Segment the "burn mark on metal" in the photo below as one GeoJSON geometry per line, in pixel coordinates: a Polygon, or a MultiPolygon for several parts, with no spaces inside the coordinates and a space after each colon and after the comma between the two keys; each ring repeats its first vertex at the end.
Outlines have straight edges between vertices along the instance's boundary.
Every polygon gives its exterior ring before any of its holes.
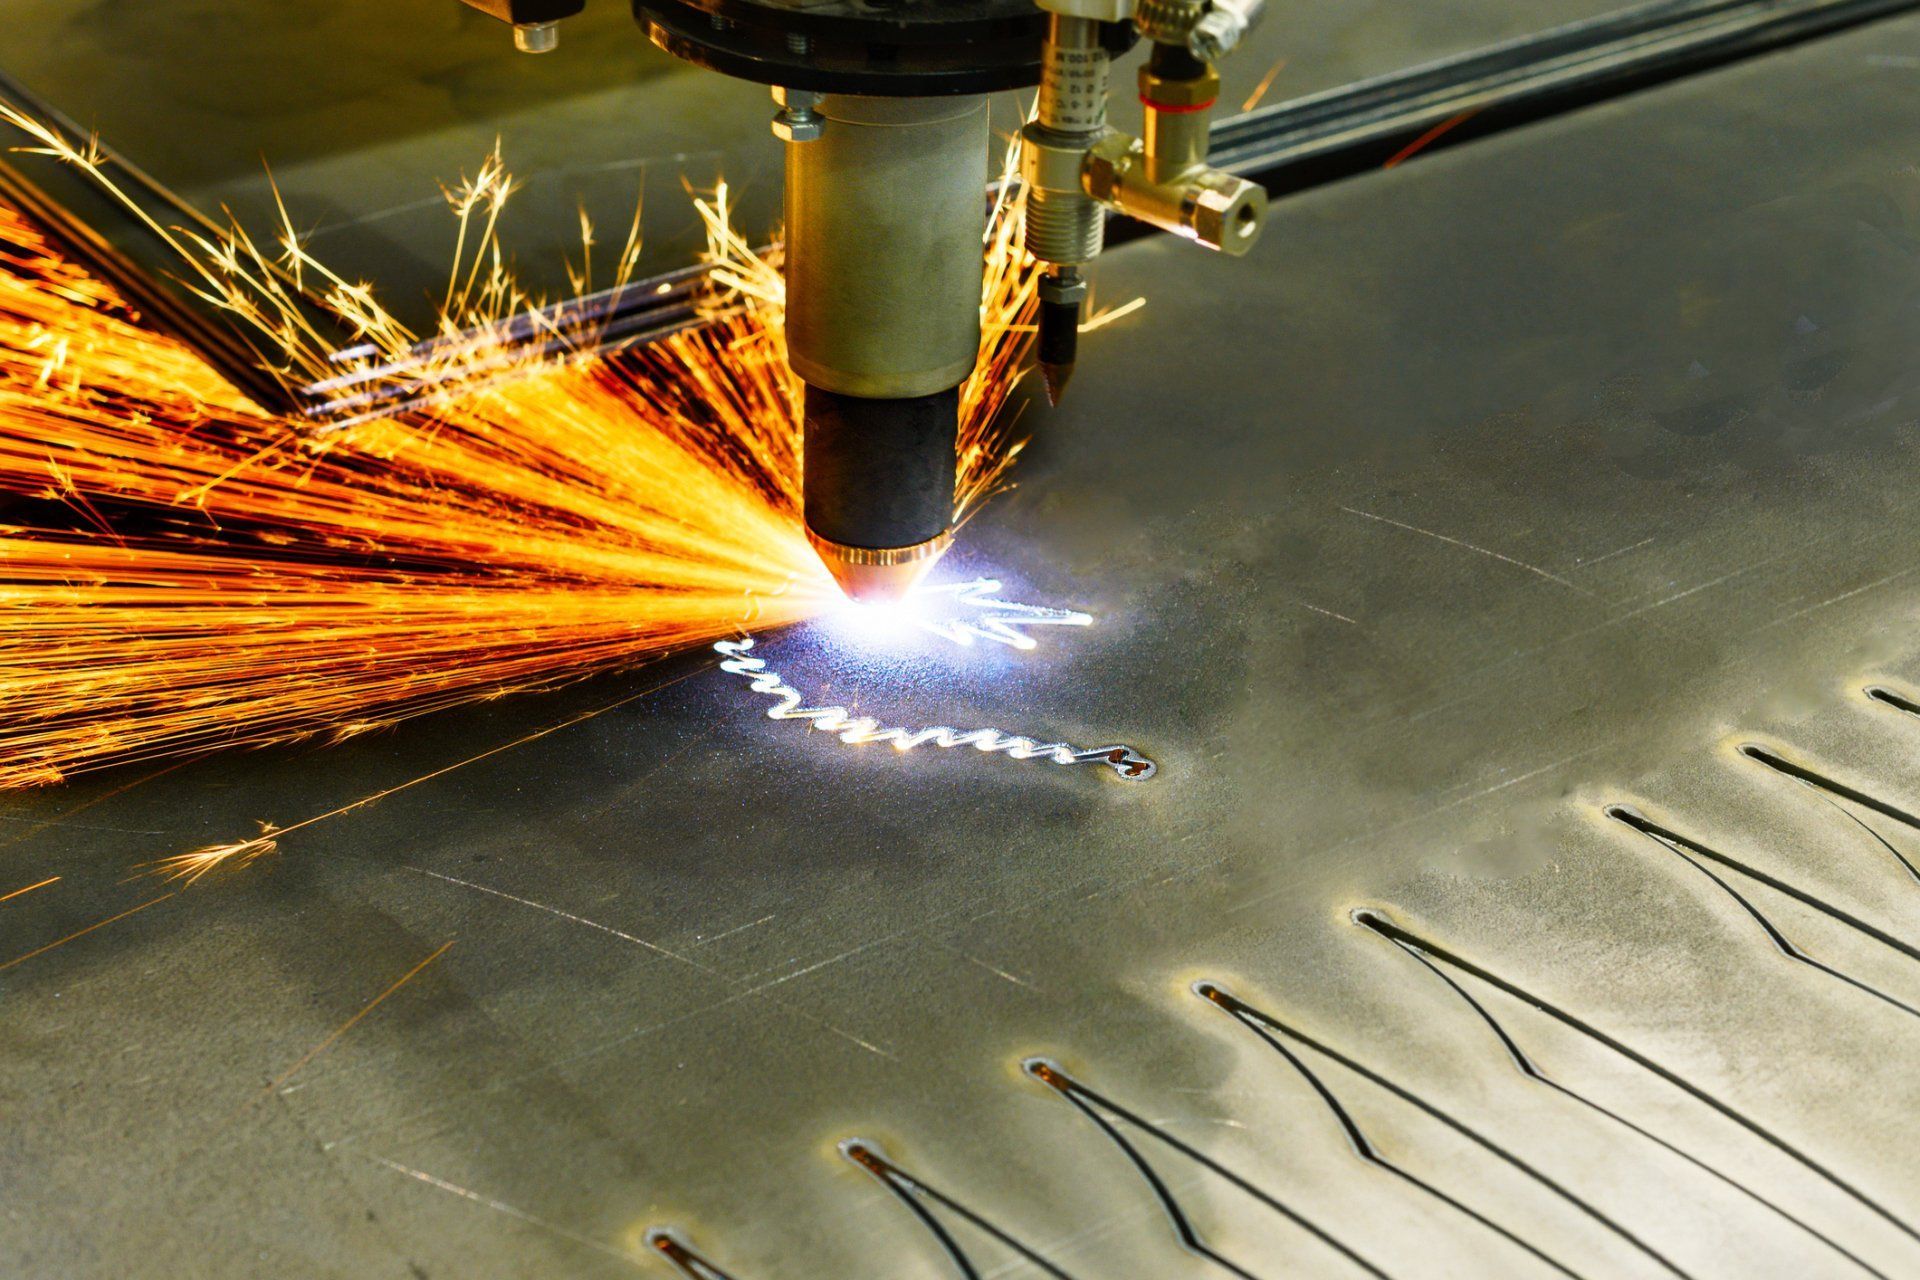
{"type": "Polygon", "coordinates": [[[663,1257],[688,1280],[737,1280],[734,1276],[720,1268],[683,1239],[678,1232],[670,1228],[654,1228],[648,1230],[644,1238],[646,1245],[663,1257]]]}

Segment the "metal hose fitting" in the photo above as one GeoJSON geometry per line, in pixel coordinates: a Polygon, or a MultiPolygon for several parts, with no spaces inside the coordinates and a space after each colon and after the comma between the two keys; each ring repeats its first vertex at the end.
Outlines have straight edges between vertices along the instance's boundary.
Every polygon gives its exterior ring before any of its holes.
{"type": "Polygon", "coordinates": [[[1023,129],[1022,174],[1027,190],[1026,247],[1039,260],[1052,264],[1085,264],[1098,256],[1103,242],[1104,213],[1084,191],[1080,171],[1087,150],[1105,131],[1109,57],[1100,43],[1097,21],[1055,13],[1049,17],[1049,37],[1044,47],[1042,79],[1034,120],[1023,129]]]}
{"type": "Polygon", "coordinates": [[[1135,25],[1145,39],[1158,43],[1186,47],[1194,29],[1208,9],[1207,0],[1138,0],[1134,16],[1135,25]]]}

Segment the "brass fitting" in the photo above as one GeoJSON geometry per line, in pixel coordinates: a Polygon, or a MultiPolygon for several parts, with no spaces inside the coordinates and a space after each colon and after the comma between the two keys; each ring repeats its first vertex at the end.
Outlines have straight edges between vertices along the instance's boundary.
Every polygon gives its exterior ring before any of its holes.
{"type": "Polygon", "coordinates": [[[1143,139],[1112,132],[1090,146],[1080,172],[1086,194],[1104,206],[1232,255],[1245,254],[1257,238],[1267,206],[1262,187],[1207,165],[1210,111],[1219,94],[1220,78],[1211,64],[1203,64],[1186,74],[1164,74],[1157,57],[1139,72],[1140,97],[1146,111],[1143,139]]]}
{"type": "Polygon", "coordinates": [[[1042,53],[1042,76],[1034,117],[1022,131],[1021,173],[1025,191],[1025,246],[1045,268],[1039,291],[1037,349],[1049,401],[1056,404],[1073,370],[1087,283],[1085,269],[1101,252],[1106,210],[1116,211],[1229,254],[1244,254],[1256,240],[1267,205],[1263,188],[1207,165],[1210,111],[1219,94],[1220,79],[1209,59],[1191,51],[1203,22],[1214,6],[1230,5],[1236,22],[1250,22],[1263,0],[1036,0],[1050,16],[1042,53]],[[1099,25],[1129,19],[1154,45],[1139,82],[1147,127],[1139,141],[1107,127],[1108,58],[1099,25]]]}
{"type": "Polygon", "coordinates": [[[1140,68],[1138,79],[1140,97],[1144,106],[1146,179],[1157,184],[1177,184],[1189,171],[1205,166],[1209,143],[1210,110],[1219,95],[1220,77],[1210,65],[1202,75],[1179,78],[1159,76],[1149,67],[1140,68]]]}
{"type": "Polygon", "coordinates": [[[1168,180],[1155,181],[1150,177],[1151,161],[1143,141],[1117,132],[1106,136],[1089,151],[1081,174],[1086,192],[1102,205],[1235,257],[1248,251],[1258,237],[1267,207],[1266,191],[1257,184],[1203,164],[1191,165],[1168,180]]]}

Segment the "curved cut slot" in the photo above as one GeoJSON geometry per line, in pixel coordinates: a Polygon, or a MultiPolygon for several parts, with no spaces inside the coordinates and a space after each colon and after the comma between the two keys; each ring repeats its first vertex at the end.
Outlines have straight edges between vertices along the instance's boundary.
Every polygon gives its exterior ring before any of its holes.
{"type": "Polygon", "coordinates": [[[1181,1246],[1241,1280],[1262,1280],[1208,1244],[1152,1163],[1125,1134],[1130,1130],[1184,1157],[1251,1196],[1374,1280],[1395,1280],[1392,1276],[1311,1220],[1264,1189],[1135,1112],[1072,1077],[1056,1062],[1035,1056],[1020,1064],[1027,1075],[1056,1092],[1115,1144],[1166,1213],[1181,1246]]]}
{"type": "Polygon", "coordinates": [[[873,1176],[895,1196],[934,1237],[963,1280],[983,1280],[984,1275],[928,1205],[936,1205],[972,1226],[1054,1280],[1076,1280],[1073,1276],[983,1216],[904,1170],[869,1140],[855,1137],[839,1143],[840,1154],[873,1176]]]}
{"type": "Polygon", "coordinates": [[[1916,830],[1920,830],[1920,816],[1884,800],[1834,779],[1763,746],[1749,743],[1738,748],[1741,755],[1783,775],[1804,783],[1822,792],[1852,802],[1916,830]]]}
{"type": "Polygon", "coordinates": [[[1920,717],[1920,704],[1889,688],[1879,685],[1866,686],[1863,691],[1868,698],[1905,713],[1920,717]]]}
{"type": "Polygon", "coordinates": [[[717,1266],[670,1228],[653,1228],[645,1232],[644,1243],[663,1257],[688,1280],[737,1280],[734,1276],[717,1266]]]}
{"type": "MultiPolygon", "coordinates": [[[[1194,993],[1230,1016],[1301,1072],[1316,1089],[1324,1090],[1290,1045],[1299,1046],[1347,1070],[1442,1125],[1544,1189],[1679,1280],[1691,1280],[1691,1276],[1617,1220],[1533,1164],[1424,1097],[1274,1015],[1245,1002],[1214,981],[1194,983],[1194,993]]],[[[1424,1187],[1511,1241],[1565,1274],[1569,1270],[1510,1231],[1429,1187],[1424,1187]]],[[[1351,913],[1355,923],[1396,941],[1395,926],[1378,912],[1364,908],[1351,913]]]]}
{"type": "Polygon", "coordinates": [[[1356,921],[1411,953],[1420,955],[1453,972],[1468,977],[1531,1007],[1621,1059],[1649,1073],[1753,1135],[1918,1244],[1920,1229],[1820,1160],[1749,1115],[1608,1032],[1479,963],[1406,928],[1378,912],[1369,910],[1364,921],[1356,914],[1356,921]]]}

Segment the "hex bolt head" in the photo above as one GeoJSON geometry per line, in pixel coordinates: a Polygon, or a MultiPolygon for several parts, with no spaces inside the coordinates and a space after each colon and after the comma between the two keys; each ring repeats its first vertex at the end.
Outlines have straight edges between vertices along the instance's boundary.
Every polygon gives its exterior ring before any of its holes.
{"type": "Polygon", "coordinates": [[[541,54],[551,52],[558,46],[559,26],[558,22],[517,23],[513,28],[514,45],[518,51],[531,54],[541,54]]]}
{"type": "Polygon", "coordinates": [[[773,99],[779,106],[771,121],[771,130],[775,137],[783,141],[796,143],[816,140],[821,137],[825,122],[817,107],[822,95],[813,91],[774,86],[771,91],[773,99]]]}
{"type": "Polygon", "coordinates": [[[775,137],[785,142],[798,143],[816,140],[822,136],[824,118],[811,109],[799,110],[784,108],[775,113],[771,122],[771,131],[775,137]]]}
{"type": "Polygon", "coordinates": [[[1258,238],[1267,207],[1267,194],[1259,185],[1216,172],[1208,177],[1215,179],[1197,184],[1191,195],[1191,212],[1189,223],[1197,240],[1234,257],[1247,252],[1258,238]]]}

